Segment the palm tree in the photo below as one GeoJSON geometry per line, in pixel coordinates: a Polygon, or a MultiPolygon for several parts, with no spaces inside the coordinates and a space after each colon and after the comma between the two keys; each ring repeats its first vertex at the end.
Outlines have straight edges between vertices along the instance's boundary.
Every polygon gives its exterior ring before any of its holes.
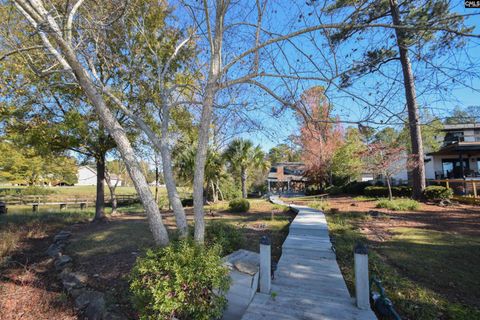
{"type": "Polygon", "coordinates": [[[228,146],[224,153],[224,157],[228,162],[232,170],[238,174],[239,172],[242,188],[242,197],[247,199],[247,184],[248,172],[253,169],[265,167],[266,163],[263,152],[259,146],[254,147],[253,142],[249,140],[239,139],[234,139],[228,146]]]}
{"type": "MultiPolygon", "coordinates": [[[[220,181],[225,177],[224,160],[218,152],[210,148],[207,151],[207,157],[205,169],[205,195],[210,194],[213,201],[214,202],[218,201],[218,194],[221,193],[220,186],[220,181]]],[[[181,181],[189,184],[193,184],[195,156],[196,152],[196,148],[190,146],[190,147],[185,146],[181,152],[176,153],[175,167],[177,174],[181,181]]]]}

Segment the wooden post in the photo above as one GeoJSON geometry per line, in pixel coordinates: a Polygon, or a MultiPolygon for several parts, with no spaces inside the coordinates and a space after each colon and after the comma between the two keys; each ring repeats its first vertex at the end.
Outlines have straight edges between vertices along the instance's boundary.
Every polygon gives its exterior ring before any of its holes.
{"type": "Polygon", "coordinates": [[[355,280],[356,300],[357,308],[365,310],[370,309],[370,296],[369,281],[368,258],[368,250],[366,246],[359,242],[355,245],[354,254],[354,258],[355,280]]]}
{"type": "Polygon", "coordinates": [[[260,273],[259,277],[260,283],[260,292],[262,293],[269,294],[271,287],[271,241],[267,236],[263,236],[260,241],[260,273]]]}
{"type": "Polygon", "coordinates": [[[449,181],[447,177],[446,182],[446,188],[449,188],[449,181]]]}

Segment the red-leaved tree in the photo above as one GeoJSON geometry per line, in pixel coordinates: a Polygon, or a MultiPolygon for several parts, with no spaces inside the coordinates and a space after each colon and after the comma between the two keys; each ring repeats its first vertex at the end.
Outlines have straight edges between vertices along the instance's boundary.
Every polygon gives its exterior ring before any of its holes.
{"type": "Polygon", "coordinates": [[[365,169],[369,172],[381,175],[385,178],[388,187],[389,195],[389,199],[392,200],[391,180],[394,175],[406,169],[408,170],[416,166],[418,164],[413,159],[413,157],[409,157],[407,150],[404,146],[392,145],[386,143],[382,141],[378,141],[368,145],[366,150],[360,154],[365,165],[365,169]]]}
{"type": "Polygon", "coordinates": [[[327,183],[331,183],[331,179],[332,163],[335,152],[343,143],[343,131],[341,126],[337,117],[332,116],[332,105],[329,104],[325,96],[323,87],[314,87],[307,90],[302,94],[301,98],[295,105],[300,125],[300,130],[299,143],[302,148],[302,159],[306,167],[306,175],[311,181],[322,189],[327,183]]]}

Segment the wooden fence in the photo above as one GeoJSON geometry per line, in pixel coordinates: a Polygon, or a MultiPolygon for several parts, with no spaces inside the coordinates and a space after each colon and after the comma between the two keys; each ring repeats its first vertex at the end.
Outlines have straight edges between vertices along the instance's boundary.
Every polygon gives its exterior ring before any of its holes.
{"type": "MultiPolygon", "coordinates": [[[[9,205],[30,205],[33,203],[44,205],[62,203],[67,203],[78,204],[87,202],[91,203],[95,203],[95,196],[82,196],[60,195],[52,194],[54,195],[4,195],[0,196],[0,202],[3,202],[9,205]]],[[[120,194],[116,195],[118,204],[130,204],[135,203],[139,201],[138,195],[126,194],[120,194]]],[[[111,201],[109,196],[105,196],[105,202],[107,205],[111,201]]]]}
{"type": "Polygon", "coordinates": [[[477,190],[480,185],[480,180],[468,179],[440,179],[438,180],[429,180],[430,184],[436,184],[444,186],[448,188],[452,188],[455,194],[464,196],[467,195],[471,195],[477,198],[478,194],[477,190]]]}

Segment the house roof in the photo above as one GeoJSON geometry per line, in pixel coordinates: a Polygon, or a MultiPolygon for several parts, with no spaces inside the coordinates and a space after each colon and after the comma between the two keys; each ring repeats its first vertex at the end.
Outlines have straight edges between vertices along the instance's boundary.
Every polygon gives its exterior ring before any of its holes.
{"type": "Polygon", "coordinates": [[[443,131],[454,131],[466,129],[480,129],[480,123],[467,123],[463,124],[445,124],[443,127],[443,131]]]}
{"type": "Polygon", "coordinates": [[[471,141],[473,142],[455,142],[448,145],[435,152],[428,153],[427,155],[456,155],[472,153],[476,153],[480,154],[480,142],[475,142],[471,141]]]}

